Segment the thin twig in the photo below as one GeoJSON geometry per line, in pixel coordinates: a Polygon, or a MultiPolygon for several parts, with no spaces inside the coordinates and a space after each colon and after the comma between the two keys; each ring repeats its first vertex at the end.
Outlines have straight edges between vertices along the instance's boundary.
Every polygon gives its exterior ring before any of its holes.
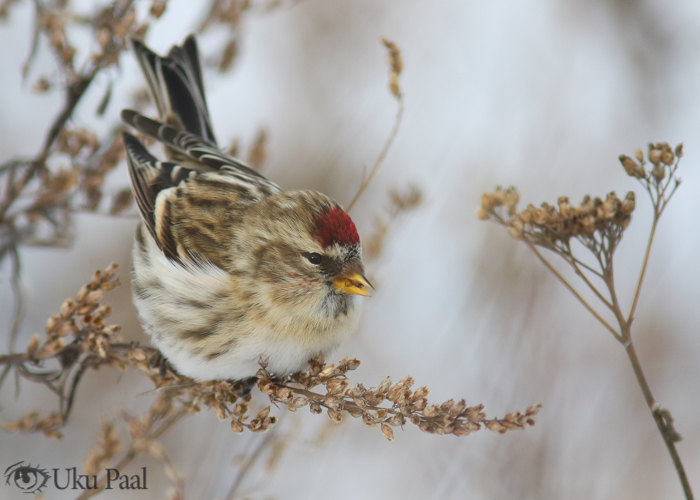
{"type": "Polygon", "coordinates": [[[570,264],[576,273],[584,282],[603,304],[611,310],[613,309],[613,306],[588,279],[578,266],[576,259],[570,254],[562,254],[562,256],[566,262],[570,264]]]}
{"type": "Polygon", "coordinates": [[[403,97],[402,96],[398,98],[399,106],[392,130],[380,154],[377,158],[368,176],[364,177],[359,189],[352,200],[347,207],[347,212],[351,211],[355,204],[359,199],[377,174],[383,162],[389,151],[394,140],[398,133],[404,111],[403,97]]]}
{"type": "Polygon", "coordinates": [[[568,282],[539,252],[532,243],[525,241],[528,246],[535,254],[538,258],[580,302],[604,327],[609,330],[618,341],[623,342],[620,334],[613,329],[586,301],[568,282]]]}
{"type": "Polygon", "coordinates": [[[246,476],[260,457],[262,453],[272,441],[278,427],[272,427],[260,441],[252,454],[247,457],[246,458],[241,468],[225,498],[225,500],[233,500],[239,488],[243,483],[243,481],[246,476]]]}
{"type": "Polygon", "coordinates": [[[660,218],[655,206],[655,214],[645,252],[644,258],[635,291],[633,302],[626,320],[627,323],[631,324],[634,318],[634,314],[640,297],[643,282],[647,268],[650,254],[656,231],[657,225],[660,218]]]}
{"type": "MultiPolygon", "coordinates": [[[[148,436],[148,440],[157,440],[187,413],[184,409],[180,409],[166,420],[159,428],[148,436]]],[[[96,489],[86,490],[75,500],[86,500],[100,493],[107,486],[107,481],[108,473],[105,473],[98,481],[96,489]]],[[[132,444],[123,459],[111,468],[121,471],[127,467],[141,452],[132,444]]]]}
{"type": "Polygon", "coordinates": [[[570,247],[568,247],[570,253],[570,257],[575,263],[584,268],[593,274],[601,279],[603,279],[603,274],[599,271],[596,270],[583,262],[574,256],[570,249],[570,247]]]}
{"type": "Polygon", "coordinates": [[[39,19],[43,10],[40,0],[34,0],[35,8],[35,12],[34,31],[33,31],[31,48],[26,60],[22,68],[22,77],[25,82],[29,72],[29,71],[38,51],[41,29],[40,31],[40,24],[39,19]]]}
{"type": "Polygon", "coordinates": [[[15,245],[10,247],[10,254],[12,257],[12,271],[11,284],[14,300],[14,307],[10,334],[8,340],[8,351],[11,352],[15,350],[15,346],[20,327],[26,315],[26,308],[25,303],[26,299],[25,292],[21,277],[21,262],[17,246],[15,245]]]}
{"type": "Polygon", "coordinates": [[[662,410],[654,399],[638,358],[631,338],[625,343],[625,349],[641,390],[670,455],[685,494],[686,500],[693,500],[694,496],[686,473],[682,462],[676,448],[675,443],[679,438],[672,426],[663,417],[663,413],[668,413],[668,410],[662,410]]]}

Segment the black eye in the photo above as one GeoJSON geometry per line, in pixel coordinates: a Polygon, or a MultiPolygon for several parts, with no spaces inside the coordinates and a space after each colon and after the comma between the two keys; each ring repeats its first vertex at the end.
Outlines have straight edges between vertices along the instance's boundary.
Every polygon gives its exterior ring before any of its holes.
{"type": "Polygon", "coordinates": [[[318,265],[322,262],[322,257],[319,253],[311,252],[313,253],[309,253],[305,254],[305,256],[311,264],[318,265]]]}

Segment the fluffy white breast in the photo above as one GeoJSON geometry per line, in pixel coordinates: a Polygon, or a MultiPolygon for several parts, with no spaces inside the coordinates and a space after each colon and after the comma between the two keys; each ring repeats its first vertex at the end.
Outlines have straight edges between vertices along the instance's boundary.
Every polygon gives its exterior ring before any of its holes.
{"type": "Polygon", "coordinates": [[[276,374],[283,375],[306,369],[309,359],[320,353],[327,357],[341,345],[357,327],[361,313],[361,300],[355,296],[345,298],[348,311],[344,314],[329,315],[328,304],[321,304],[307,322],[301,322],[291,314],[287,317],[280,317],[281,311],[274,312],[275,321],[245,321],[230,329],[219,321],[217,335],[210,335],[217,318],[225,318],[237,290],[229,274],[216,266],[205,263],[199,265],[174,263],[163,255],[148,231],[141,225],[134,245],[132,290],[135,304],[145,330],[151,335],[153,342],[179,373],[197,380],[240,379],[255,376],[261,359],[268,361],[268,370],[276,374]],[[279,325],[272,329],[271,324],[279,325]]]}

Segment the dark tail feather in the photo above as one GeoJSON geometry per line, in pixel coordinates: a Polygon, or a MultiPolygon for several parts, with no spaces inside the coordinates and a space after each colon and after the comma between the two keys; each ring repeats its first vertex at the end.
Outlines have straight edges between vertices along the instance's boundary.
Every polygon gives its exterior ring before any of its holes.
{"type": "Polygon", "coordinates": [[[130,41],[133,52],[149,85],[150,92],[158,109],[161,121],[181,127],[189,133],[199,136],[215,147],[216,141],[211,124],[204,91],[200,64],[195,36],[190,35],[181,46],[174,46],[167,57],[160,57],[138,40],[132,39],[130,41]]]}

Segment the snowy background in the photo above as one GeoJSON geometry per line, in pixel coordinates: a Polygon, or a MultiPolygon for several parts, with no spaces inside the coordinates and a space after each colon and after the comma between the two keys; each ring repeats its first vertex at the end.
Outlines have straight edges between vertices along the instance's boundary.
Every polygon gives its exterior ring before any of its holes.
{"type": "MultiPolygon", "coordinates": [[[[281,420],[270,448],[246,476],[236,498],[267,499],[384,498],[423,499],[667,499],[683,497],[678,479],[622,349],[529,252],[497,226],[478,221],[474,214],[482,193],[499,185],[517,185],[523,206],[567,195],[577,204],[584,194],[637,191],[638,208],[616,257],[618,291],[628,308],[650,226],[651,209],[638,185],[626,176],[616,157],[652,142],[686,143],[680,174],[684,182],[662,220],[635,322],[636,347],[656,400],[671,410],[683,439],[677,446],[697,495],[700,491],[700,363],[699,252],[700,174],[700,3],[684,0],[530,0],[468,1],[304,0],[293,6],[248,16],[243,23],[241,52],[232,73],[204,75],[216,134],[223,145],[238,136],[246,151],[261,126],[270,133],[264,174],[286,188],[316,188],[348,204],[360,183],[363,165],[372,165],[393,124],[397,104],[386,89],[387,71],[382,36],[398,43],[404,58],[402,81],[406,110],[399,134],[377,178],[352,213],[362,237],[370,237],[376,215],[386,207],[388,190],[417,183],[426,195],[423,206],[393,223],[382,255],[367,265],[379,291],[367,302],[361,330],[337,353],[364,361],[351,380],[372,386],[389,374],[395,381],[408,374],[431,389],[431,402],[463,397],[471,404],[483,403],[490,417],[543,403],[536,427],[502,436],[486,431],[465,437],[425,435],[410,425],[391,443],[353,418],[336,427],[324,416],[273,410],[281,420]]],[[[130,300],[128,273],[135,218],[77,215],[73,249],[24,249],[24,277],[31,301],[18,345],[23,345],[97,269],[117,261],[124,286],[106,296],[126,338],[146,342],[130,300]]],[[[63,441],[0,432],[0,470],[19,460],[47,467],[79,467],[98,437],[100,412],[116,419],[122,409],[141,413],[151,402],[147,380],[107,368],[84,380],[63,441]]],[[[32,40],[33,6],[27,0],[12,9],[11,22],[0,27],[0,161],[35,153],[62,101],[60,93],[33,94],[30,84],[55,66],[47,53],[40,54],[28,83],[23,85],[19,72],[32,40]]],[[[236,435],[210,411],[181,421],[161,442],[186,481],[188,498],[223,499],[240,471],[240,457],[254,449],[265,435],[236,435]]],[[[115,124],[128,94],[142,83],[133,58],[124,56],[113,100],[101,120],[93,115],[107,82],[96,82],[74,122],[105,131],[115,124]]],[[[172,0],[165,17],[150,30],[147,43],[162,54],[196,27],[203,8],[190,1],[172,0]]],[[[0,419],[16,419],[30,408],[54,409],[56,400],[49,392],[24,382],[17,400],[11,379],[0,393],[0,419]]],[[[132,474],[148,466],[149,491],[104,493],[100,498],[162,498],[169,485],[160,465],[144,458],[131,465],[132,474]]],[[[12,305],[7,267],[0,269],[0,317],[6,330],[12,305]]],[[[114,190],[127,184],[125,166],[109,179],[114,190]]],[[[200,40],[205,56],[220,42],[215,34],[200,40]]],[[[74,498],[78,493],[47,488],[46,498],[74,498]]],[[[25,497],[0,484],[0,498],[25,497]]]]}

